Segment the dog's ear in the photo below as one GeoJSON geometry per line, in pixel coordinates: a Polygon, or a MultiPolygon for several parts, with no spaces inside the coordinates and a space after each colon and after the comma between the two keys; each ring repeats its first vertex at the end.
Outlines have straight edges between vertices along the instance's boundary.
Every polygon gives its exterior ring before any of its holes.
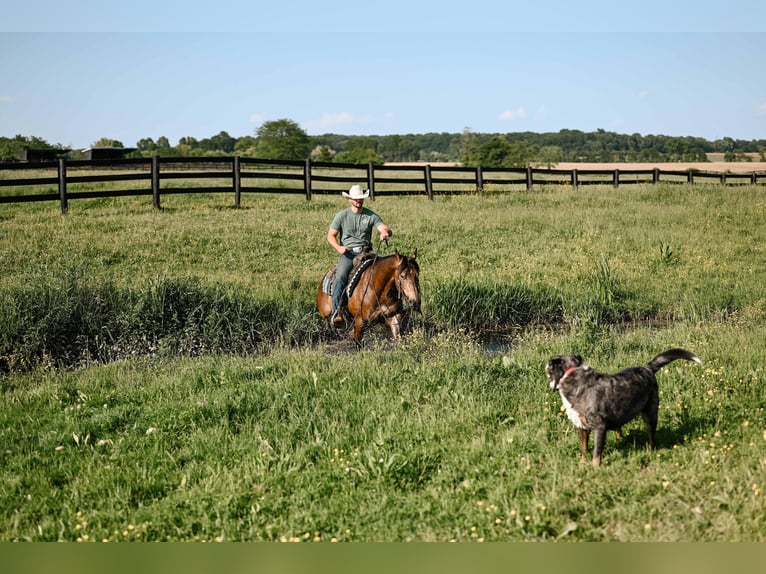
{"type": "Polygon", "coordinates": [[[581,366],[583,364],[583,360],[581,356],[578,354],[573,355],[573,357],[575,361],[577,366],[581,366]]]}

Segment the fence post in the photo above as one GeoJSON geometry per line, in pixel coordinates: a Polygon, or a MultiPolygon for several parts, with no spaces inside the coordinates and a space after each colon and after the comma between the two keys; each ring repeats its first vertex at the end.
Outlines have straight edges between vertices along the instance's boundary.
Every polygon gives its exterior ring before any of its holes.
{"type": "Polygon", "coordinates": [[[62,214],[66,214],[68,210],[67,188],[66,175],[66,162],[65,158],[61,157],[58,163],[58,181],[61,210],[62,214]]]}
{"type": "Polygon", "coordinates": [[[655,168],[653,169],[652,182],[653,184],[657,184],[659,182],[660,178],[660,173],[659,168],[655,168]]]}
{"type": "Polygon", "coordinates": [[[757,183],[757,176],[755,172],[751,173],[751,183],[752,185],[756,185],[757,183]]]}
{"type": "Polygon", "coordinates": [[[526,187],[528,191],[532,189],[533,183],[533,177],[532,168],[531,166],[527,166],[526,171],[526,187]]]}
{"type": "Polygon", "coordinates": [[[689,184],[693,183],[693,172],[690,168],[690,170],[688,170],[687,181],[689,184]]]}
{"type": "Polygon", "coordinates": [[[157,209],[161,209],[160,200],[160,167],[159,156],[153,154],[152,158],[151,171],[151,180],[153,200],[153,207],[157,209]]]}
{"type": "Polygon", "coordinates": [[[619,187],[619,169],[615,169],[614,171],[613,178],[613,185],[615,188],[619,187]]]}
{"type": "Polygon", "coordinates": [[[575,188],[577,188],[579,184],[578,177],[578,171],[576,168],[572,170],[571,179],[571,185],[575,188]]]}
{"type": "Polygon", "coordinates": [[[433,192],[431,172],[431,167],[429,163],[424,166],[425,184],[426,192],[430,201],[433,199],[433,192]]]}
{"type": "Polygon", "coordinates": [[[370,192],[370,199],[375,200],[374,177],[374,166],[372,163],[368,163],[367,172],[368,188],[370,192]]]}
{"type": "Polygon", "coordinates": [[[477,191],[481,192],[483,189],[483,171],[481,166],[476,167],[476,185],[477,191]]]}
{"type": "Polygon", "coordinates": [[[311,159],[307,158],[304,165],[304,189],[307,202],[310,201],[312,196],[311,179],[311,170],[312,172],[311,163],[311,159]]]}
{"type": "Polygon", "coordinates": [[[241,202],[241,184],[240,161],[240,156],[236,155],[233,159],[233,183],[235,199],[235,207],[239,209],[241,202]]]}

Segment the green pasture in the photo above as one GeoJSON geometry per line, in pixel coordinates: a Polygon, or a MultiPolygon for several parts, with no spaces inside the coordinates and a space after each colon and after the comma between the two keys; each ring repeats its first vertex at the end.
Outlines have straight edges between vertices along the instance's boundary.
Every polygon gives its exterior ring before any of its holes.
{"type": "Polygon", "coordinates": [[[333,214],[345,205],[341,197],[245,194],[238,210],[229,194],[162,196],[163,210],[152,209],[151,197],[72,200],[65,216],[54,202],[0,206],[0,539],[44,541],[234,540],[253,541],[766,541],[764,371],[766,362],[765,231],[766,186],[664,185],[555,187],[435,197],[383,197],[368,202],[395,230],[392,241],[380,251],[418,252],[424,310],[401,341],[391,342],[379,328],[370,331],[359,349],[324,327],[313,308],[317,286],[335,257],[323,238],[333,214]],[[543,367],[551,355],[578,351],[593,368],[609,371],[644,363],[667,347],[689,348],[703,359],[703,366],[676,361],[659,372],[661,400],[657,451],[648,450],[642,421],[627,424],[619,438],[610,432],[601,469],[580,464],[576,433],[562,412],[559,397],[548,389],[543,367]]]}

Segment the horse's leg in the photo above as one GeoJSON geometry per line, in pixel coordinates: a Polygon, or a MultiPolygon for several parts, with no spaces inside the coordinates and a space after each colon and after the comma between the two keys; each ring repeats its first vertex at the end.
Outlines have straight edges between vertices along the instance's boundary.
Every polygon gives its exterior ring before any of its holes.
{"type": "Polygon", "coordinates": [[[391,332],[391,334],[394,339],[398,339],[400,335],[401,327],[401,315],[398,313],[394,315],[389,317],[385,321],[391,332]]]}
{"type": "Polygon", "coordinates": [[[360,315],[357,315],[354,317],[353,328],[351,332],[352,339],[358,343],[360,342],[362,336],[364,325],[364,321],[360,315]]]}

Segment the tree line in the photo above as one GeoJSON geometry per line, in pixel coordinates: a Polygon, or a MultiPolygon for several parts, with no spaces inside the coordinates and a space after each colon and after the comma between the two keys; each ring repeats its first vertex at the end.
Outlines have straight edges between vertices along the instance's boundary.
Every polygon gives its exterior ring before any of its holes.
{"type": "MultiPolygon", "coordinates": [[[[244,157],[299,160],[310,158],[315,161],[360,164],[381,164],[389,162],[458,162],[468,166],[497,167],[523,167],[529,165],[555,166],[558,162],[640,162],[707,161],[707,153],[722,153],[725,161],[751,161],[754,155],[759,161],[766,161],[766,140],[743,140],[726,137],[714,141],[688,136],[683,137],[662,135],[621,134],[601,129],[591,132],[567,129],[546,133],[523,132],[499,133],[478,133],[466,127],[462,133],[438,133],[391,135],[343,135],[337,134],[309,135],[292,119],[266,121],[251,135],[235,138],[224,131],[208,138],[181,137],[175,146],[164,136],[139,139],[129,157],[194,157],[238,155],[244,157]]],[[[63,149],[62,145],[50,144],[40,137],[18,135],[13,138],[0,137],[0,161],[15,161],[24,147],[39,149],[63,149]]],[[[121,141],[101,137],[91,147],[125,147],[121,141]]]]}

